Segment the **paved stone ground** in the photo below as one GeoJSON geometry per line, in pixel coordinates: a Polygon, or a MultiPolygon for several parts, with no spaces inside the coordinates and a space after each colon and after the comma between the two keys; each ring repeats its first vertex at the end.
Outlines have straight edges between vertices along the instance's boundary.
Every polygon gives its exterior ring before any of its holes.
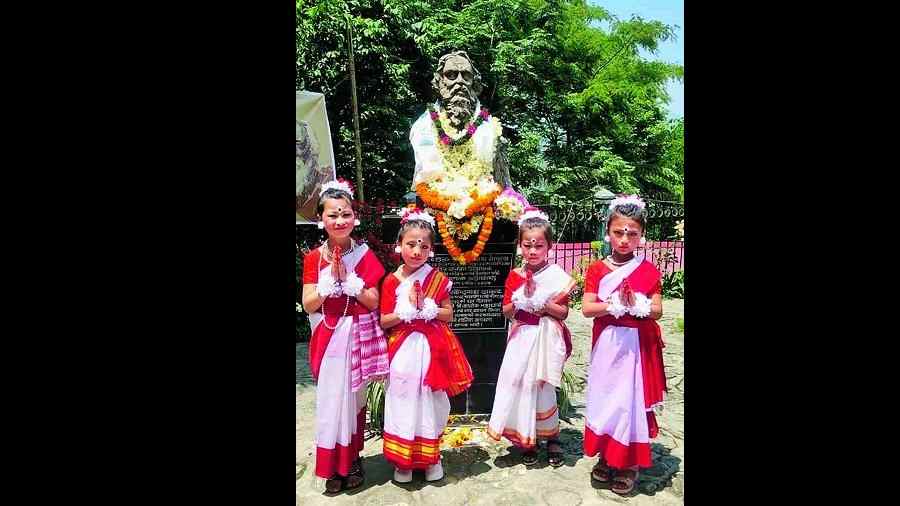
{"type": "MultiPolygon", "coordinates": [[[[654,467],[642,472],[638,485],[632,495],[621,497],[590,479],[589,474],[597,459],[584,457],[582,453],[584,390],[573,395],[573,401],[579,409],[571,424],[561,421],[561,437],[566,453],[566,465],[555,469],[546,464],[546,452],[540,451],[541,464],[531,469],[526,469],[517,450],[505,440],[496,443],[477,430],[467,446],[442,451],[445,479],[432,483],[425,482],[423,472],[415,472],[413,483],[401,485],[392,482],[393,468],[383,459],[381,438],[367,440],[363,453],[366,482],[361,488],[332,496],[324,493],[324,481],[314,476],[314,421],[315,387],[312,383],[307,364],[305,343],[297,345],[296,444],[296,504],[322,505],[357,504],[363,506],[388,505],[516,505],[550,505],[569,506],[623,503],[638,505],[668,505],[683,504],[684,454],[683,346],[684,336],[678,329],[675,318],[683,318],[683,300],[664,300],[664,316],[660,321],[666,346],[664,354],[669,392],[662,415],[658,418],[660,433],[652,445],[654,467]]],[[[573,352],[566,366],[567,370],[584,377],[590,350],[590,331],[592,322],[573,309],[567,321],[573,335],[573,352]]]]}

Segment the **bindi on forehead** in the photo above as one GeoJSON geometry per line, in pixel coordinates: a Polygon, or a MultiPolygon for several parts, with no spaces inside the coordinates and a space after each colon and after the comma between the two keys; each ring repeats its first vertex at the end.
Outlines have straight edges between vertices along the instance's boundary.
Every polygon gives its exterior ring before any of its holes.
{"type": "Polygon", "coordinates": [[[335,211],[340,213],[346,211],[352,211],[352,207],[343,199],[329,199],[324,206],[326,210],[331,211],[335,211]]]}

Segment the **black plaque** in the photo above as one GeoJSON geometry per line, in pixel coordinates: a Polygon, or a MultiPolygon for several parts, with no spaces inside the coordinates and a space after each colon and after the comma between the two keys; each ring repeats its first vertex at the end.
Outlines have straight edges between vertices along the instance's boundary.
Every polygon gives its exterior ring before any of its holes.
{"type": "Polygon", "coordinates": [[[454,317],[451,327],[456,332],[494,330],[507,331],[508,321],[501,312],[505,281],[514,260],[514,252],[485,252],[474,264],[460,265],[447,254],[437,254],[429,263],[448,276],[453,282],[451,293],[454,309],[454,317]]]}
{"type": "Polygon", "coordinates": [[[454,319],[451,326],[459,338],[472,369],[474,377],[473,384],[465,393],[451,398],[451,414],[488,415],[492,409],[497,380],[506,345],[508,322],[502,314],[502,302],[505,282],[515,259],[515,243],[489,242],[481,256],[472,264],[460,265],[446,254],[443,245],[438,244],[431,264],[446,274],[453,282],[451,297],[454,308],[454,319]]]}

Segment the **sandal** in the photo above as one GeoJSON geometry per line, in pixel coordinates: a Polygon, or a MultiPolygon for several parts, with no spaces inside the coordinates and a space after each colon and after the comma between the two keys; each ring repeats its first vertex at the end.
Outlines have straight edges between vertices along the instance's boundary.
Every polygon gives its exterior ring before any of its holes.
{"type": "Polygon", "coordinates": [[[612,491],[620,495],[625,495],[633,491],[638,477],[638,472],[634,470],[625,469],[616,471],[615,475],[612,479],[613,483],[612,488],[611,486],[612,491]]]}
{"type": "Polygon", "coordinates": [[[547,448],[548,462],[552,467],[556,468],[562,466],[564,463],[564,454],[561,450],[561,442],[558,440],[547,440],[547,448]],[[556,450],[551,450],[551,445],[556,447],[556,450]]]}
{"type": "Polygon", "coordinates": [[[347,476],[336,474],[326,481],[325,486],[326,492],[331,493],[337,493],[343,490],[347,490],[356,488],[362,485],[364,481],[364,472],[362,468],[362,460],[361,457],[353,462],[347,476]]]}
{"type": "Polygon", "coordinates": [[[527,466],[532,466],[538,463],[538,459],[537,452],[535,448],[522,452],[522,462],[527,466]]]}
{"type": "Polygon", "coordinates": [[[331,477],[333,478],[328,479],[325,484],[325,488],[327,493],[336,493],[341,491],[343,486],[343,477],[337,474],[331,477]]]}
{"type": "Polygon", "coordinates": [[[345,489],[353,489],[362,485],[364,481],[364,472],[362,466],[362,458],[360,457],[352,464],[348,474],[343,481],[343,485],[345,489]]]}
{"type": "Polygon", "coordinates": [[[602,483],[606,483],[610,481],[612,477],[613,473],[611,468],[607,465],[605,461],[601,458],[593,468],[591,474],[591,478],[597,481],[602,483]]]}

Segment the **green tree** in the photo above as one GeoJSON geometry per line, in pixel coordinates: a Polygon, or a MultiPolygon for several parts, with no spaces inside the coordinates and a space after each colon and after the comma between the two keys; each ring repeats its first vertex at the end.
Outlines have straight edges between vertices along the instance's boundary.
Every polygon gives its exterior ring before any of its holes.
{"type": "Polygon", "coordinates": [[[511,173],[514,184],[534,202],[563,203],[590,199],[597,187],[683,198],[683,122],[665,120],[666,81],[683,77],[681,66],[646,60],[639,50],[655,51],[659,43],[673,37],[673,27],[639,18],[619,20],[600,7],[588,5],[584,0],[318,0],[297,0],[297,87],[325,93],[339,176],[355,179],[355,156],[346,41],[349,26],[353,30],[364,171],[368,198],[397,199],[409,189],[414,158],[408,140],[409,127],[433,98],[430,81],[437,59],[448,51],[465,48],[481,72],[484,83],[481,102],[502,120],[510,146],[511,173]]]}

